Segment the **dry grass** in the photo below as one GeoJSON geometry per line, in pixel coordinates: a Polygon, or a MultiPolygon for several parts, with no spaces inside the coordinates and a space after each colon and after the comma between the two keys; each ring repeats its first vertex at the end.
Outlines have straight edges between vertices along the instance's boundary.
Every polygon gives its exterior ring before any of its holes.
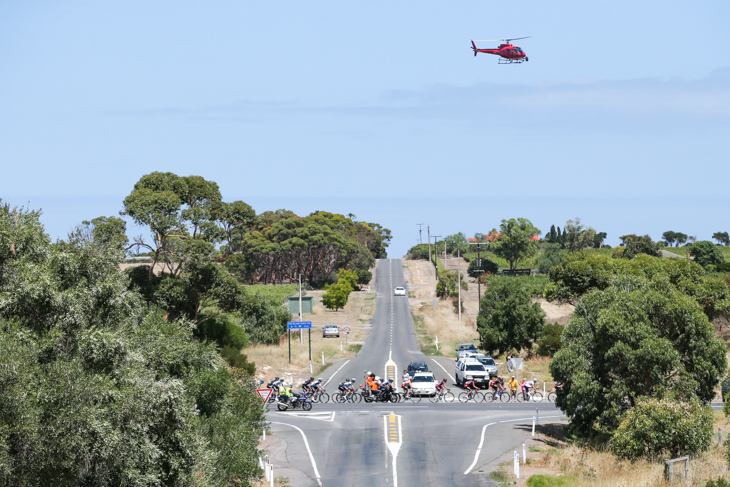
{"type": "MultiPolygon", "coordinates": [[[[563,433],[566,422],[539,425],[538,436],[531,441],[527,465],[521,468],[521,479],[515,479],[511,472],[511,465],[501,467],[501,474],[520,485],[525,485],[526,479],[533,475],[569,476],[578,479],[574,486],[585,487],[661,487],[670,486],[663,478],[664,469],[663,460],[628,462],[619,460],[604,448],[584,447],[565,443],[563,433]]],[[[702,487],[710,480],[715,480],[722,477],[730,481],[730,476],[724,448],[717,446],[716,438],[709,451],[698,457],[690,460],[690,469],[689,482],[683,485],[702,487]]],[[[715,432],[719,426],[727,433],[730,423],[722,412],[715,412],[715,432]]]]}
{"type": "Polygon", "coordinates": [[[409,260],[403,262],[403,268],[409,291],[411,310],[416,322],[422,349],[429,351],[437,336],[441,354],[448,356],[456,356],[454,351],[458,343],[473,342],[478,339],[475,318],[463,312],[461,323],[451,300],[437,299],[435,295],[436,278],[433,266],[426,261],[416,260],[409,260]],[[435,299],[436,307],[432,305],[435,299]]]}
{"type": "MultiPolygon", "coordinates": [[[[303,315],[303,320],[312,322],[311,340],[312,358],[312,372],[315,376],[335,360],[356,355],[350,346],[364,343],[372,326],[371,320],[375,309],[376,293],[361,291],[351,293],[347,304],[343,310],[329,312],[321,303],[322,291],[310,291],[306,294],[314,297],[314,313],[303,315]],[[334,324],[340,326],[341,338],[322,338],[322,327],[327,324],[334,324]],[[343,329],[344,326],[349,326],[351,331],[346,339],[343,329]],[[322,351],[325,357],[325,365],[322,364],[322,351]]],[[[250,360],[256,364],[256,377],[267,381],[276,376],[283,377],[293,377],[295,387],[310,375],[308,331],[304,330],[301,344],[298,332],[292,332],[291,341],[291,365],[289,361],[289,347],[286,335],[278,346],[268,345],[256,345],[248,347],[244,350],[250,360]]]]}

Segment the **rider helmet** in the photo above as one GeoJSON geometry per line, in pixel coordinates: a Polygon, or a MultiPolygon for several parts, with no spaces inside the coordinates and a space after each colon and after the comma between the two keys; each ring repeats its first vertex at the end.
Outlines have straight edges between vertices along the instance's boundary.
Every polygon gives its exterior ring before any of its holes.
{"type": "Polygon", "coordinates": [[[321,382],[323,380],[320,376],[318,379],[317,377],[317,381],[321,382]]]}
{"type": "Polygon", "coordinates": [[[394,382],[394,379],[393,378],[389,378],[388,381],[390,382],[394,382]]]}
{"type": "Polygon", "coordinates": [[[443,382],[446,382],[448,380],[445,378],[443,378],[443,382]]]}
{"type": "Polygon", "coordinates": [[[354,383],[355,381],[356,383],[356,378],[353,378],[349,380],[354,383]]]}
{"type": "Polygon", "coordinates": [[[311,375],[309,380],[312,381],[314,380],[314,377],[312,376],[311,375]]]}
{"type": "Polygon", "coordinates": [[[382,379],[378,376],[376,376],[375,379],[376,381],[380,381],[382,379]]]}

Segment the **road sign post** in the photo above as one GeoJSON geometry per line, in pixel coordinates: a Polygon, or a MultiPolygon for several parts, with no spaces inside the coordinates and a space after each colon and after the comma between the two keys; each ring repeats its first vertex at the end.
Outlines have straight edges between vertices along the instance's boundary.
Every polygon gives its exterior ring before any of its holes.
{"type": "Polygon", "coordinates": [[[301,336],[301,330],[305,329],[309,329],[309,358],[311,363],[311,333],[312,321],[289,321],[287,324],[288,333],[289,351],[289,363],[291,363],[291,330],[300,330],[300,338],[301,336]]]}
{"type": "Polygon", "coordinates": [[[263,403],[264,403],[264,405],[271,395],[273,391],[273,389],[269,388],[264,388],[260,389],[256,389],[257,394],[259,395],[263,403]]]}
{"type": "Polygon", "coordinates": [[[348,341],[348,336],[350,332],[350,328],[349,326],[345,326],[343,329],[344,332],[346,336],[346,345],[348,341]]]}

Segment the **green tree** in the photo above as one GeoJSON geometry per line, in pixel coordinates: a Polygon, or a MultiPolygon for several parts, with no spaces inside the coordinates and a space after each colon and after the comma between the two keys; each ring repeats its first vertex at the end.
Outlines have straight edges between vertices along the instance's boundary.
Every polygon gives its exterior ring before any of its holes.
{"type": "Polygon", "coordinates": [[[640,255],[631,260],[614,259],[604,255],[598,255],[585,252],[569,253],[562,263],[550,269],[550,281],[545,290],[545,299],[565,303],[575,303],[580,297],[593,290],[602,290],[608,288],[616,278],[626,274],[649,279],[662,275],[667,279],[670,286],[695,300],[702,308],[709,320],[727,316],[730,311],[730,289],[721,279],[707,277],[701,266],[696,263],[681,259],[666,259],[640,255]]]}
{"type": "Polygon", "coordinates": [[[357,272],[345,269],[341,269],[337,275],[337,282],[341,283],[345,283],[349,285],[352,291],[359,288],[358,281],[358,276],[357,272]]]}
{"type": "Polygon", "coordinates": [[[712,408],[697,401],[685,402],[673,400],[645,399],[638,402],[626,415],[610,442],[611,451],[620,459],[635,461],[642,458],[653,459],[666,455],[675,458],[686,455],[695,456],[709,449],[713,434],[713,425],[714,421],[712,408]]]}
{"type": "Polygon", "coordinates": [[[164,319],[161,313],[147,312],[138,293],[128,289],[126,276],[118,268],[119,249],[104,238],[89,238],[75,231],[66,242],[50,243],[38,220],[38,213],[0,206],[0,335],[0,485],[26,486],[47,485],[248,485],[261,475],[257,463],[258,433],[264,424],[263,413],[251,385],[251,377],[227,369],[214,345],[195,340],[191,324],[164,319]]]}
{"type": "MultiPolygon", "coordinates": [[[[441,298],[454,297],[458,297],[459,293],[459,281],[458,274],[447,269],[444,269],[439,272],[439,279],[436,286],[436,296],[441,298]]],[[[468,290],[468,284],[465,280],[461,279],[461,290],[468,290]]]]}
{"type": "Polygon", "coordinates": [[[639,236],[633,234],[629,235],[625,235],[620,238],[624,244],[624,247],[615,248],[612,257],[617,258],[632,259],[640,254],[644,254],[657,257],[661,255],[659,245],[651,240],[650,235],[639,236]]]}
{"type": "Polygon", "coordinates": [[[726,368],[725,354],[727,350],[724,342],[714,337],[712,326],[697,303],[671,286],[667,274],[659,273],[650,278],[626,274],[616,277],[606,289],[592,291],[580,299],[568,325],[562,335],[562,346],[549,365],[553,378],[567,385],[556,403],[571,420],[571,427],[578,432],[588,434],[596,427],[612,433],[622,420],[626,411],[644,397],[664,398],[668,391],[675,391],[679,399],[709,401],[714,395],[714,387],[726,368]]]}
{"type": "Polygon", "coordinates": [[[516,350],[529,349],[541,334],[545,319],[545,314],[539,304],[532,302],[530,292],[517,280],[507,277],[494,277],[489,280],[487,289],[480,301],[480,309],[477,321],[477,328],[480,338],[480,348],[492,353],[516,350]]]}
{"type": "Polygon", "coordinates": [[[473,259],[469,264],[467,272],[468,275],[473,278],[476,278],[480,276],[485,273],[493,274],[497,273],[499,268],[497,264],[490,259],[481,257],[478,259],[473,259]]]}
{"type": "Polygon", "coordinates": [[[447,252],[453,255],[457,255],[459,252],[462,256],[468,252],[469,250],[468,240],[464,233],[460,232],[459,233],[447,236],[445,239],[447,252]]]}
{"type": "Polygon", "coordinates": [[[726,246],[730,245],[730,235],[726,232],[715,232],[712,237],[714,239],[718,242],[718,244],[726,246]]]}
{"type": "Polygon", "coordinates": [[[348,303],[349,294],[351,293],[352,289],[348,283],[340,283],[336,283],[325,286],[325,292],[322,296],[322,304],[328,309],[336,311],[343,308],[348,303]]]}
{"type": "Polygon", "coordinates": [[[561,263],[567,251],[562,250],[560,243],[545,243],[542,247],[542,253],[537,257],[536,262],[538,270],[541,274],[547,274],[552,267],[561,263]]]}
{"type": "Polygon", "coordinates": [[[568,220],[564,228],[564,232],[563,236],[566,248],[570,251],[582,250],[593,246],[596,236],[595,230],[590,227],[586,228],[580,221],[580,218],[575,218],[575,220],[568,220]]]}
{"type": "Polygon", "coordinates": [[[710,241],[700,241],[693,243],[689,250],[690,254],[694,259],[695,262],[706,268],[710,266],[716,267],[724,263],[724,258],[720,250],[710,241]]]}
{"type": "Polygon", "coordinates": [[[677,236],[676,232],[672,231],[667,231],[662,234],[662,239],[666,242],[668,246],[672,246],[676,241],[677,240],[677,236]]]}
{"type": "Polygon", "coordinates": [[[605,232],[600,232],[596,233],[594,238],[593,245],[594,248],[603,248],[605,239],[607,238],[607,233],[605,232]]]}
{"type": "Polygon", "coordinates": [[[537,353],[542,356],[553,356],[561,347],[561,338],[564,327],[557,323],[544,325],[542,335],[537,341],[538,347],[537,353]]]}
{"type": "MultiPolygon", "coordinates": [[[[502,220],[499,231],[499,235],[491,245],[491,249],[494,254],[507,260],[510,266],[510,270],[514,270],[518,261],[531,257],[537,253],[538,249],[538,245],[535,239],[541,232],[528,220],[524,218],[513,219],[507,220],[502,220]]],[[[491,232],[496,233],[496,228],[491,232]]]]}

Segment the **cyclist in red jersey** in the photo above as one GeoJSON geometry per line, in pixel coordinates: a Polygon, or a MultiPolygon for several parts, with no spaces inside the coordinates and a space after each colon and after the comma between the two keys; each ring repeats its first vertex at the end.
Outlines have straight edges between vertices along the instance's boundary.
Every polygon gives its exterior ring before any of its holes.
{"type": "Polygon", "coordinates": [[[464,387],[467,391],[469,398],[473,398],[474,392],[478,389],[476,385],[472,379],[468,380],[464,383],[464,387]]]}

